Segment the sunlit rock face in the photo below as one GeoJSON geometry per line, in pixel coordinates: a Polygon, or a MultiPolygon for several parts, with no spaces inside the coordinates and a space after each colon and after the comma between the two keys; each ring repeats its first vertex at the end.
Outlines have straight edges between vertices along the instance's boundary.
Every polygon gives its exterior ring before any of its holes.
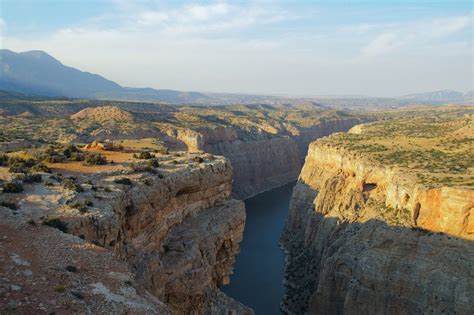
{"type": "MultiPolygon", "coordinates": [[[[222,293],[219,287],[228,283],[243,234],[245,222],[245,208],[243,202],[231,198],[232,180],[232,168],[228,159],[208,154],[188,153],[182,152],[179,164],[163,164],[153,172],[135,172],[125,165],[117,165],[116,169],[85,176],[77,175],[76,183],[84,188],[78,192],[65,189],[60,185],[46,185],[39,183],[26,187],[24,193],[15,197],[20,199],[19,215],[31,216],[39,222],[42,217],[57,218],[66,224],[68,237],[76,236],[95,244],[114,254],[116,260],[125,262],[133,276],[136,287],[157,300],[174,314],[226,314],[230,313],[253,314],[252,310],[222,293]],[[85,200],[93,201],[86,210],[81,211],[71,206],[85,200]]],[[[44,181],[53,181],[54,174],[44,174],[44,181]]]]}
{"type": "Polygon", "coordinates": [[[293,192],[288,220],[282,240],[287,256],[287,267],[284,279],[288,289],[281,308],[291,314],[358,314],[443,313],[470,314],[474,301],[474,285],[471,278],[474,273],[474,251],[471,215],[474,203],[474,191],[465,188],[447,187],[428,188],[418,183],[416,179],[394,167],[385,167],[331,145],[315,142],[310,145],[304,166],[293,192]]]}

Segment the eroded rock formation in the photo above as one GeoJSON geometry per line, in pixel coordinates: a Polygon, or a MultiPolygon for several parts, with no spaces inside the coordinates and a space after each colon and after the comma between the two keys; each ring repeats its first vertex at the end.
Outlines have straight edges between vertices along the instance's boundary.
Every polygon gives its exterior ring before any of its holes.
{"type": "Polygon", "coordinates": [[[193,151],[200,150],[227,157],[231,161],[234,171],[233,195],[237,198],[244,199],[269,189],[277,187],[296,179],[301,169],[308,145],[311,141],[338,131],[346,131],[356,124],[360,123],[361,119],[350,118],[346,119],[340,119],[322,120],[309,128],[297,128],[293,126],[278,126],[282,129],[276,129],[271,126],[266,126],[264,131],[275,135],[261,138],[255,135],[255,139],[248,139],[240,138],[236,130],[232,127],[220,127],[211,129],[201,128],[194,131],[180,132],[176,130],[171,134],[186,144],[188,150],[193,151]]]}
{"type": "Polygon", "coordinates": [[[430,313],[471,314],[474,303],[474,266],[473,223],[474,191],[466,188],[447,187],[429,188],[419,183],[415,178],[395,167],[384,166],[348,152],[333,145],[322,144],[317,141],[310,145],[306,160],[291,200],[289,217],[282,240],[282,244],[288,256],[285,280],[288,290],[281,307],[289,314],[300,314],[306,312],[310,314],[412,314],[430,313]]]}
{"type": "MultiPolygon", "coordinates": [[[[238,251],[245,223],[245,211],[243,202],[231,199],[232,171],[230,162],[224,158],[207,155],[181,153],[178,164],[162,162],[169,157],[161,157],[160,171],[150,172],[134,172],[125,164],[107,172],[101,172],[85,177],[79,175],[75,182],[83,188],[77,191],[62,188],[60,184],[54,184],[59,178],[55,175],[43,175],[45,180],[53,183],[46,186],[42,183],[28,185],[23,194],[13,196],[11,201],[19,205],[18,217],[37,221],[57,219],[66,224],[67,232],[98,245],[114,253],[116,258],[127,263],[138,288],[157,299],[159,305],[165,305],[170,312],[178,314],[227,314],[231,312],[242,314],[252,314],[251,310],[220,292],[219,288],[228,281],[233,268],[234,258],[238,251]],[[82,206],[87,199],[89,207],[82,206]]],[[[153,307],[153,302],[147,302],[147,307],[153,307]]],[[[36,229],[50,229],[39,225],[36,229]]],[[[9,213],[10,209],[0,207],[4,211],[9,213]]],[[[110,301],[116,304],[121,301],[110,301]]]]}

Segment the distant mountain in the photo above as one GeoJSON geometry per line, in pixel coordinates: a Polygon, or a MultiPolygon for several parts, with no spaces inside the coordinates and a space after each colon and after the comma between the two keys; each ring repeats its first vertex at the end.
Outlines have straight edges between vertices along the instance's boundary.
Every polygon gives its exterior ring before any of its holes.
{"type": "MultiPolygon", "coordinates": [[[[5,49],[0,49],[0,89],[9,93],[20,93],[25,97],[82,98],[102,100],[131,101],[154,103],[216,105],[243,104],[268,104],[288,107],[313,108],[323,108],[327,107],[353,109],[395,108],[418,105],[442,105],[452,103],[464,104],[473,102],[473,90],[464,94],[458,91],[446,90],[413,94],[392,98],[379,98],[359,96],[351,96],[289,97],[281,96],[226,93],[211,93],[189,92],[161,89],[124,87],[99,75],[83,71],[64,65],[58,60],[44,52],[39,50],[18,53],[5,49]]],[[[0,92],[0,99],[4,98],[4,92],[0,92]]]]}
{"type": "Polygon", "coordinates": [[[133,88],[123,87],[118,84],[99,75],[81,71],[77,69],[63,65],[60,61],[42,51],[32,51],[17,53],[3,48],[0,52],[0,89],[31,95],[50,96],[60,96],[76,98],[105,99],[136,101],[178,103],[184,103],[188,104],[199,103],[210,100],[210,97],[198,92],[186,92],[170,90],[158,90],[150,88],[133,88]]]}
{"type": "Polygon", "coordinates": [[[466,92],[463,97],[466,99],[470,99],[472,101],[474,98],[474,90],[473,90],[466,92]]]}
{"type": "Polygon", "coordinates": [[[462,100],[464,95],[462,92],[450,90],[441,90],[437,91],[427,92],[421,93],[411,94],[403,96],[402,98],[407,99],[433,100],[447,100],[449,101],[462,100]]]}

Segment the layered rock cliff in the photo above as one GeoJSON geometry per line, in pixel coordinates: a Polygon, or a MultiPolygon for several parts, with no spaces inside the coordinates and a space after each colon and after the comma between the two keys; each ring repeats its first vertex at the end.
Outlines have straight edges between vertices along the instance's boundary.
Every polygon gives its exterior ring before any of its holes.
{"type": "Polygon", "coordinates": [[[184,142],[190,151],[202,150],[211,153],[227,157],[231,162],[234,170],[233,195],[239,199],[245,199],[261,192],[284,184],[296,179],[301,169],[308,145],[311,141],[338,131],[346,131],[362,121],[356,118],[347,119],[340,119],[322,120],[307,128],[297,128],[293,126],[277,126],[282,129],[277,129],[271,126],[263,126],[260,134],[256,134],[254,138],[240,137],[235,127],[200,128],[192,132],[178,132],[174,133],[179,140],[184,142]],[[272,135],[265,135],[267,133],[272,135]]]}
{"type": "Polygon", "coordinates": [[[62,179],[56,175],[43,175],[50,184],[46,186],[42,183],[27,186],[24,194],[12,196],[5,195],[18,205],[18,214],[35,222],[57,219],[67,232],[111,251],[119,259],[127,263],[137,286],[166,305],[173,314],[225,314],[232,312],[251,314],[251,310],[220,292],[219,287],[228,282],[239,247],[245,223],[245,211],[243,202],[231,199],[232,169],[228,160],[208,155],[180,153],[178,158],[170,156],[162,156],[159,170],[135,172],[125,164],[116,167],[110,171],[87,176],[76,175],[75,182],[83,188],[74,192],[63,188],[55,182],[62,179]]]}
{"type": "Polygon", "coordinates": [[[405,170],[396,167],[386,166],[331,144],[316,141],[310,145],[304,166],[293,192],[288,220],[282,240],[282,244],[288,256],[285,280],[288,289],[281,308],[291,314],[307,313],[312,314],[412,314],[428,313],[471,314],[474,303],[474,284],[472,280],[474,273],[474,233],[472,216],[474,209],[474,191],[468,188],[456,187],[427,187],[405,170]]]}

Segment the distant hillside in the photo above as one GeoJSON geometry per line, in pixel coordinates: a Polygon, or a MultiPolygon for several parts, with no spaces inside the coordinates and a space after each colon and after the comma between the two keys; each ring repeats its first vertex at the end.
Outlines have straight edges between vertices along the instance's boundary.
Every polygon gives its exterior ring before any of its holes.
{"type": "Polygon", "coordinates": [[[64,65],[56,59],[42,51],[31,51],[19,53],[4,49],[0,51],[0,89],[29,95],[48,96],[60,96],[76,98],[105,99],[136,101],[159,102],[192,104],[205,102],[211,98],[199,92],[186,92],[170,90],[159,90],[148,88],[130,88],[124,87],[99,75],[81,71],[64,65]]]}
{"type": "Polygon", "coordinates": [[[86,121],[102,123],[110,121],[118,122],[133,123],[134,119],[132,114],[126,111],[115,106],[101,106],[99,107],[94,107],[86,108],[70,116],[70,120],[71,119],[77,122],[86,121]]]}
{"type": "Polygon", "coordinates": [[[410,99],[431,100],[446,100],[451,101],[451,100],[455,101],[464,99],[463,98],[463,93],[458,91],[448,90],[438,90],[440,91],[435,91],[420,93],[406,95],[401,98],[410,99]]]}
{"type": "Polygon", "coordinates": [[[470,90],[472,91],[469,91],[464,94],[464,98],[473,101],[474,97],[474,90],[470,90]]]}
{"type": "MultiPolygon", "coordinates": [[[[366,110],[424,105],[469,104],[473,103],[473,92],[462,93],[457,91],[445,90],[407,95],[399,97],[383,98],[367,97],[363,96],[351,97],[336,96],[330,97],[289,97],[281,96],[226,93],[210,93],[190,92],[162,89],[124,87],[99,75],[81,71],[64,65],[59,61],[46,53],[41,51],[31,51],[19,53],[4,49],[0,51],[0,89],[9,93],[21,93],[22,97],[27,96],[36,98],[47,97],[54,97],[125,101],[155,103],[204,105],[265,104],[306,109],[320,109],[330,107],[340,109],[366,110]]],[[[0,90],[0,101],[5,98],[0,90]]],[[[2,108],[4,112],[9,110],[2,108]]]]}

